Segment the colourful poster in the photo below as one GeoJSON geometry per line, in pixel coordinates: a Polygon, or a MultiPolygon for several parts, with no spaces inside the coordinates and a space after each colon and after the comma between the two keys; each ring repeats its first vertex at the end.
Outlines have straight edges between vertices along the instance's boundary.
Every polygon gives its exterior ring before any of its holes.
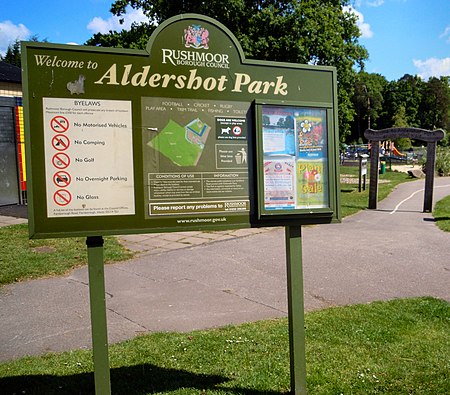
{"type": "Polygon", "coordinates": [[[264,159],[264,192],[265,202],[264,200],[265,209],[295,209],[295,161],[293,156],[269,156],[264,159]]]}
{"type": "Polygon", "coordinates": [[[297,110],[295,119],[297,142],[298,146],[297,151],[297,208],[325,208],[329,206],[328,196],[327,151],[327,136],[326,113],[326,109],[302,109],[297,110]]]}
{"type": "Polygon", "coordinates": [[[294,115],[291,108],[279,107],[266,107],[263,113],[262,119],[263,127],[263,150],[265,155],[295,155],[295,124],[294,115]]]}
{"type": "Polygon", "coordinates": [[[319,159],[327,156],[326,112],[324,109],[303,109],[297,111],[295,120],[298,146],[298,157],[310,160],[311,159],[319,159]]]}
{"type": "Polygon", "coordinates": [[[323,208],[328,207],[327,184],[327,179],[326,175],[327,163],[325,160],[307,161],[299,159],[301,160],[297,160],[296,172],[297,176],[297,208],[323,208]]]}

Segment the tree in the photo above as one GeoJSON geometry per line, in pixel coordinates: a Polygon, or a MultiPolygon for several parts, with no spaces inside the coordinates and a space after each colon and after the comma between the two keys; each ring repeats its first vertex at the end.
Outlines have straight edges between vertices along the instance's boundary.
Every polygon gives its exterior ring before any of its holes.
{"type": "Polygon", "coordinates": [[[360,31],[356,24],[356,16],[349,12],[344,11],[343,7],[349,4],[351,0],[286,0],[282,1],[270,0],[211,0],[207,1],[189,0],[176,1],[168,0],[117,0],[112,4],[111,11],[114,15],[121,16],[125,14],[128,6],[142,10],[149,19],[148,24],[134,25],[129,31],[113,32],[106,34],[97,34],[86,43],[90,45],[115,46],[131,48],[143,48],[155,26],[168,18],[181,13],[197,13],[212,17],[227,26],[238,39],[247,57],[256,59],[333,66],[337,67],[338,81],[339,125],[342,140],[350,131],[350,123],[355,115],[351,100],[355,77],[354,66],[363,67],[363,63],[367,56],[367,51],[358,42],[360,31]]]}
{"type": "Polygon", "coordinates": [[[370,128],[378,129],[378,121],[383,109],[384,100],[383,95],[388,83],[385,77],[379,74],[361,71],[357,76],[354,89],[354,93],[352,97],[352,102],[357,114],[352,125],[352,135],[353,140],[358,140],[362,139],[365,129],[370,128]]]}
{"type": "MultiPolygon", "coordinates": [[[[10,44],[9,45],[7,50],[5,56],[0,56],[0,60],[4,61],[4,62],[12,64],[18,67],[21,67],[21,59],[20,44],[20,40],[17,39],[14,43],[10,44]]],[[[30,39],[30,41],[36,42],[40,41],[37,35],[33,35],[30,39]]],[[[47,38],[41,41],[43,42],[47,42],[47,38]]]]}
{"type": "Polygon", "coordinates": [[[419,108],[419,117],[422,128],[433,130],[434,129],[441,128],[450,132],[449,107],[450,109],[450,89],[449,85],[450,81],[449,77],[442,77],[439,79],[432,76],[425,85],[423,90],[422,99],[419,108]]]}
{"type": "Polygon", "coordinates": [[[392,127],[395,128],[401,128],[408,127],[408,122],[407,120],[405,107],[401,104],[395,113],[392,118],[392,127]]]}
{"type": "Polygon", "coordinates": [[[105,47],[127,48],[136,49],[141,49],[145,48],[151,34],[156,27],[146,23],[135,24],[131,26],[130,30],[123,30],[120,32],[114,31],[110,31],[106,34],[98,33],[96,34],[86,42],[87,45],[105,47]]]}
{"type": "Polygon", "coordinates": [[[7,63],[14,65],[18,67],[21,67],[21,59],[20,46],[20,42],[21,41],[17,40],[13,43],[9,45],[5,54],[5,56],[1,56],[1,60],[7,63]]]}
{"type": "MultiPolygon", "coordinates": [[[[399,128],[408,127],[408,123],[406,113],[405,107],[401,104],[392,118],[392,127],[399,128]]],[[[398,150],[405,150],[411,148],[412,143],[410,138],[398,138],[394,141],[398,150]]]]}
{"type": "Polygon", "coordinates": [[[380,122],[384,128],[392,127],[392,116],[398,112],[400,106],[404,107],[405,114],[408,126],[413,127],[420,127],[419,108],[422,98],[423,90],[425,83],[418,75],[414,76],[406,74],[397,81],[393,81],[389,83],[385,92],[385,104],[383,114],[383,118],[380,122]]]}

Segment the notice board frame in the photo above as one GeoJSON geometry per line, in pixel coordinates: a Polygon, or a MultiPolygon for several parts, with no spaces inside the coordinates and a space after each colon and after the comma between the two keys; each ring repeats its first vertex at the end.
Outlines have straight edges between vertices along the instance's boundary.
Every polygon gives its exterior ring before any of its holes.
{"type": "MultiPolygon", "coordinates": [[[[332,103],[319,102],[289,101],[280,102],[255,100],[255,117],[256,131],[253,143],[255,155],[256,183],[255,187],[256,209],[255,222],[262,225],[277,226],[305,225],[341,222],[339,187],[338,154],[338,145],[337,114],[332,103]],[[268,118],[264,112],[264,108],[279,110],[286,115],[292,113],[292,123],[293,140],[287,150],[293,152],[283,152],[277,151],[276,143],[271,143],[269,149],[265,148],[265,127],[264,117],[268,118]],[[292,198],[286,205],[274,203],[279,207],[271,208],[268,196],[267,173],[274,170],[268,167],[274,163],[279,165],[279,172],[283,173],[283,163],[292,169],[292,181],[287,177],[281,181],[285,185],[292,182],[292,198]],[[324,143],[321,147],[317,145],[312,148],[316,152],[304,153],[305,156],[310,155],[318,156],[324,171],[317,171],[318,167],[314,164],[317,160],[302,159],[300,151],[302,147],[299,135],[305,130],[312,134],[315,127],[323,128],[324,143]],[[301,205],[298,200],[313,195],[321,195],[316,193],[301,194],[302,178],[312,178],[311,187],[317,190],[317,184],[324,186],[321,196],[325,196],[326,204],[301,205]],[[320,126],[320,121],[308,124],[297,124],[304,120],[317,118],[318,112],[322,113],[325,126],[320,126]],[[299,174],[301,166],[305,166],[307,174],[309,169],[311,173],[308,177],[305,173],[299,174]],[[274,152],[267,156],[267,150],[274,152]]],[[[288,195],[282,196],[277,195],[273,199],[288,200],[288,195]]],[[[273,130],[274,125],[268,126],[273,130]]],[[[272,177],[269,182],[274,182],[272,177]]],[[[302,187],[307,188],[307,184],[302,187]]]]}

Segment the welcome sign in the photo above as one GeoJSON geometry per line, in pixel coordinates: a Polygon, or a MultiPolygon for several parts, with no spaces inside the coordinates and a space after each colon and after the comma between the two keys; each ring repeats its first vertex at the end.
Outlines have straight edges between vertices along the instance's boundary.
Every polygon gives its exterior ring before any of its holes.
{"type": "Polygon", "coordinates": [[[329,222],[339,218],[336,188],[336,158],[337,124],[336,73],[335,68],[246,60],[238,42],[226,27],[207,17],[189,14],[172,18],[157,28],[144,51],[27,42],[22,46],[26,138],[28,153],[30,234],[35,237],[78,236],[233,228],[267,225],[275,220],[315,223],[329,222]],[[272,105],[287,106],[287,110],[302,115],[296,118],[296,129],[284,136],[279,129],[264,125],[263,118],[273,113],[272,105]],[[283,175],[279,178],[278,165],[270,164],[261,144],[279,147],[281,138],[290,138],[294,151],[285,158],[283,175]],[[309,131],[307,122],[316,122],[320,117],[325,144],[301,146],[299,131],[309,131]],[[315,188],[323,191],[312,198],[312,182],[318,178],[319,168],[323,177],[315,188]],[[268,165],[271,173],[264,179],[263,170],[268,165]],[[286,204],[276,200],[288,194],[286,204]],[[304,179],[306,172],[312,181],[304,179]]]}

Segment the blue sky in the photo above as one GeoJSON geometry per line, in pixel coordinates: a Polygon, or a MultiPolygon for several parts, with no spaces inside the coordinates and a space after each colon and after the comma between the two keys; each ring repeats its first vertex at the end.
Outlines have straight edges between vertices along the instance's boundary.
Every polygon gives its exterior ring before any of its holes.
{"type": "MultiPolygon", "coordinates": [[[[432,76],[450,75],[450,0],[353,0],[351,10],[358,15],[361,33],[360,43],[368,49],[370,58],[366,65],[366,71],[383,74],[388,80],[397,80],[405,74],[419,75],[426,79],[432,76]]],[[[18,38],[25,40],[34,35],[53,43],[75,43],[82,44],[98,31],[105,32],[111,29],[118,30],[122,28],[109,12],[112,0],[61,0],[57,1],[45,0],[0,0],[0,53],[4,54],[7,46],[18,38]]],[[[129,26],[133,20],[145,20],[141,12],[133,11],[126,18],[125,26],[129,26]]]]}

